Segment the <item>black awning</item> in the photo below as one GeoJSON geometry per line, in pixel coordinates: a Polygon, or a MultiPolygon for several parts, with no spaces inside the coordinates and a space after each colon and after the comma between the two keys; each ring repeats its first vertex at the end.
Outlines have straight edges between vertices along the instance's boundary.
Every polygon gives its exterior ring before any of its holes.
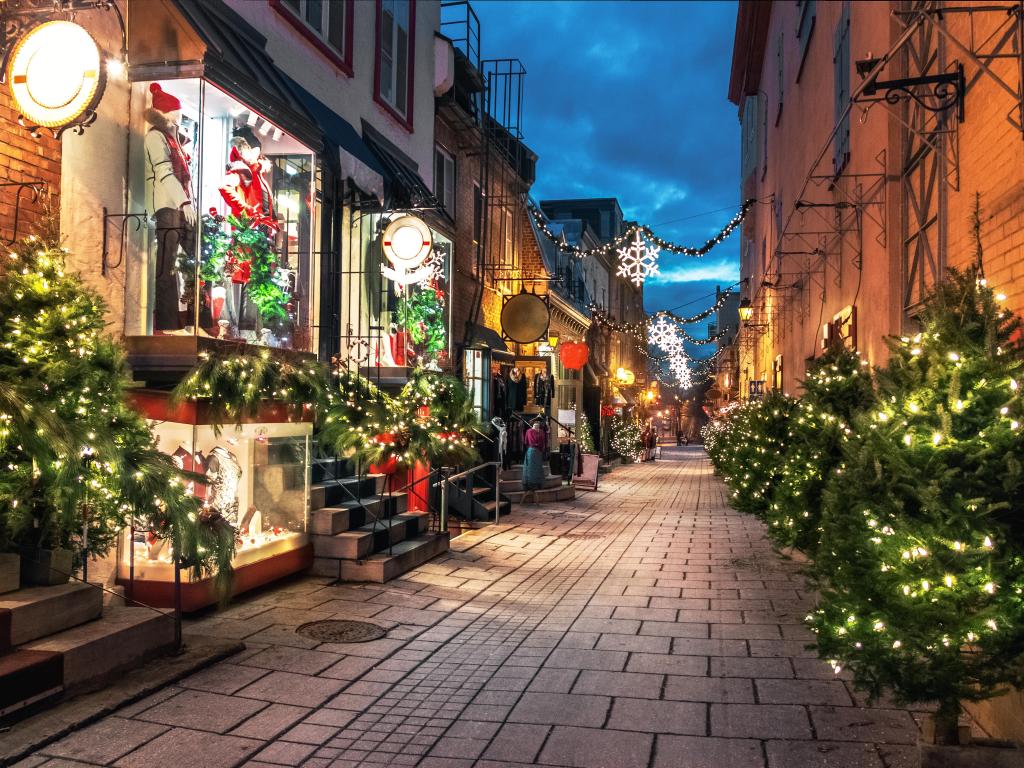
{"type": "Polygon", "coordinates": [[[471,336],[467,341],[466,346],[478,345],[482,345],[487,347],[493,351],[504,352],[509,352],[508,348],[505,342],[499,333],[490,328],[474,323],[471,336]]]}
{"type": "Polygon", "coordinates": [[[328,142],[351,155],[371,169],[382,175],[386,173],[377,157],[369,148],[357,131],[349,122],[302,87],[288,76],[284,75],[291,89],[297,96],[304,107],[314,119],[328,142]]]}
{"type": "Polygon", "coordinates": [[[416,164],[402,152],[374,129],[372,125],[363,120],[362,124],[364,141],[379,160],[385,171],[384,175],[389,187],[391,208],[440,208],[438,201],[419,174],[416,164]]]}
{"type": "Polygon", "coordinates": [[[318,153],[323,147],[321,132],[317,128],[315,119],[309,114],[292,88],[289,79],[278,69],[265,49],[266,38],[221,0],[173,0],[174,5],[207,46],[203,61],[204,76],[243,101],[318,153]]]}

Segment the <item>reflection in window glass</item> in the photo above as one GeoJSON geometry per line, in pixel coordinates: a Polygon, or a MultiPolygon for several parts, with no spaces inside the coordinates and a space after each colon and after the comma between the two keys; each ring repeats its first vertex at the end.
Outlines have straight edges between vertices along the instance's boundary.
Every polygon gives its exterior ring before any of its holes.
{"type": "Polygon", "coordinates": [[[408,103],[407,96],[409,42],[410,12],[409,0],[381,0],[380,78],[379,91],[381,98],[403,116],[407,114],[408,103]]]}

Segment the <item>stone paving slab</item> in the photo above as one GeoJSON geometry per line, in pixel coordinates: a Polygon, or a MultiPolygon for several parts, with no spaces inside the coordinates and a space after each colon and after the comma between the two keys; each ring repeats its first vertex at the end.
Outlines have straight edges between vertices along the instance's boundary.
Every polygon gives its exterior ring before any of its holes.
{"type": "Polygon", "coordinates": [[[162,766],[353,768],[358,766],[616,768],[915,768],[917,725],[910,713],[890,707],[867,707],[850,690],[847,673],[837,676],[805,647],[812,637],[799,622],[814,602],[795,564],[774,554],[759,523],[726,507],[724,489],[699,447],[675,450],[677,460],[622,467],[603,479],[600,493],[581,493],[574,501],[516,509],[503,523],[453,539],[451,552],[386,585],[331,585],[327,579],[305,578],[241,599],[226,610],[190,621],[190,630],[245,640],[248,650],[52,745],[24,762],[25,768],[93,765],[162,766]],[[386,628],[386,638],[362,644],[322,644],[295,634],[296,625],[318,618],[369,620],[386,628]]]}

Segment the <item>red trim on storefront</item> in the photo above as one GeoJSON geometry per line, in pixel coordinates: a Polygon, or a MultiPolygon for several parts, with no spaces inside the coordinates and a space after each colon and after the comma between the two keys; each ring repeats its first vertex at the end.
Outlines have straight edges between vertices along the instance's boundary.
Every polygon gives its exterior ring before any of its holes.
{"type": "MultiPolygon", "coordinates": [[[[172,406],[170,402],[170,393],[162,390],[135,389],[128,393],[128,403],[143,416],[149,420],[162,421],[195,425],[208,425],[213,423],[209,403],[202,401],[186,401],[172,406]]],[[[284,423],[311,422],[313,418],[311,411],[303,407],[300,414],[294,406],[275,401],[265,401],[255,416],[243,415],[241,423],[245,424],[260,423],[284,423]]]]}
{"type": "MultiPolygon", "coordinates": [[[[232,597],[311,568],[314,556],[312,544],[306,544],[300,548],[268,557],[262,560],[239,567],[234,571],[232,597]]],[[[126,579],[118,578],[117,583],[126,587],[128,599],[143,605],[159,608],[172,608],[175,604],[175,584],[171,581],[135,580],[133,585],[126,579]]],[[[194,612],[218,602],[212,578],[189,582],[184,572],[181,586],[182,608],[183,612],[194,612]]]]}
{"type": "Polygon", "coordinates": [[[282,4],[281,0],[269,0],[270,6],[282,16],[289,25],[296,29],[299,33],[340,70],[349,77],[353,76],[353,54],[352,50],[354,39],[354,0],[333,0],[345,3],[345,16],[344,23],[345,49],[343,57],[339,52],[320,37],[289,7],[282,4]]]}
{"type": "Polygon", "coordinates": [[[412,133],[414,128],[413,112],[414,106],[415,60],[416,4],[415,0],[410,0],[408,68],[407,79],[407,94],[406,115],[402,115],[383,99],[380,94],[382,9],[381,0],[375,0],[376,10],[374,72],[374,101],[379,107],[409,132],[412,133]]]}

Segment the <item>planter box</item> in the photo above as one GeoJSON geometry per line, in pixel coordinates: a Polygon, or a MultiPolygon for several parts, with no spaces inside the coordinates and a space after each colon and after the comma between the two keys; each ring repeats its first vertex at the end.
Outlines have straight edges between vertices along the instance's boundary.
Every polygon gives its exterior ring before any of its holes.
{"type": "Polygon", "coordinates": [[[25,552],[21,558],[21,580],[26,585],[52,586],[67,583],[71,574],[73,562],[73,554],[71,550],[36,550],[25,552]]]}
{"type": "Polygon", "coordinates": [[[921,768],[1020,768],[1024,763],[1024,748],[1009,742],[999,742],[978,740],[967,746],[942,746],[927,744],[920,744],[921,758],[921,768]]]}
{"type": "Polygon", "coordinates": [[[0,594],[16,590],[20,587],[20,555],[11,553],[0,553],[0,594]]]}

